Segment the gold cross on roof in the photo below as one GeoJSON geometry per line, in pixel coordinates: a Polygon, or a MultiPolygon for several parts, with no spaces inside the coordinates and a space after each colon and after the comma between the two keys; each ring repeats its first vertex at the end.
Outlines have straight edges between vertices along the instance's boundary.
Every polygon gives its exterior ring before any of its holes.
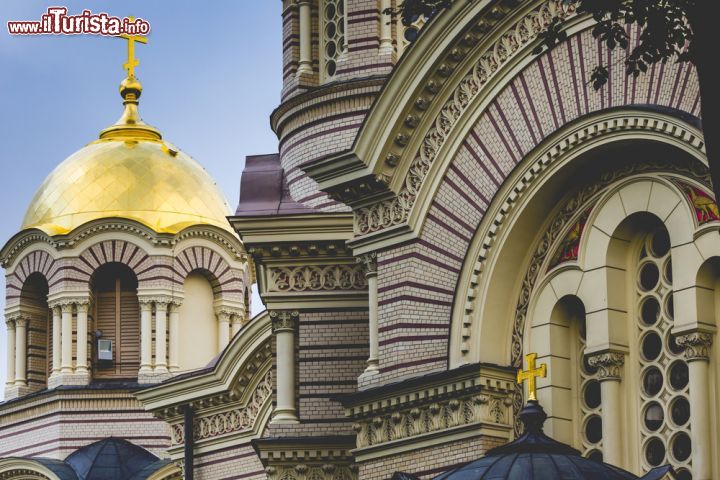
{"type": "MultiPolygon", "coordinates": [[[[138,35],[133,35],[123,34],[119,37],[128,40],[128,54],[127,61],[122,67],[127,70],[128,77],[134,77],[135,67],[139,66],[139,61],[135,57],[135,41],[145,44],[147,43],[147,37],[138,35]]],[[[129,17],[129,19],[132,23],[134,21],[134,17],[129,17]]]]}
{"type": "Polygon", "coordinates": [[[528,370],[524,371],[520,369],[517,374],[517,383],[520,384],[527,380],[528,388],[528,400],[532,400],[537,401],[537,397],[536,378],[545,378],[547,373],[547,364],[542,364],[536,368],[535,361],[536,363],[537,353],[528,353],[526,356],[528,370]]]}

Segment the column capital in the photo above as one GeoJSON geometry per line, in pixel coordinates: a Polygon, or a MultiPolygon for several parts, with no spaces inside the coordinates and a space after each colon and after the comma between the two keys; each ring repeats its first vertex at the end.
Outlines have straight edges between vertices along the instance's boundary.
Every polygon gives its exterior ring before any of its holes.
{"type": "Polygon", "coordinates": [[[269,312],[271,320],[273,333],[277,333],[285,331],[294,331],[299,318],[299,311],[295,310],[273,310],[269,312]]]}
{"type": "Polygon", "coordinates": [[[63,314],[68,313],[72,314],[73,310],[74,303],[64,303],[60,305],[61,310],[63,314]]]}
{"type": "Polygon", "coordinates": [[[7,330],[14,330],[15,328],[15,318],[6,316],[5,321],[7,330]]]}
{"type": "Polygon", "coordinates": [[[215,307],[215,313],[218,317],[222,316],[226,316],[228,319],[236,315],[242,316],[244,313],[243,309],[235,307],[223,305],[219,305],[215,307]]]}
{"type": "Polygon", "coordinates": [[[28,324],[30,320],[30,318],[26,316],[21,315],[14,318],[14,323],[16,327],[16,328],[20,328],[27,327],[28,324]]]}
{"type": "Polygon", "coordinates": [[[713,340],[713,334],[706,332],[697,331],[695,332],[679,335],[674,339],[678,345],[684,348],[684,355],[687,362],[700,360],[709,361],[709,348],[712,344],[713,340]]]}
{"type": "Polygon", "coordinates": [[[588,358],[588,363],[593,367],[598,369],[598,380],[602,381],[607,380],[620,380],[620,372],[625,360],[625,354],[620,352],[604,352],[591,355],[588,358]]]}
{"type": "Polygon", "coordinates": [[[141,306],[145,304],[153,305],[163,305],[166,309],[168,305],[181,300],[169,295],[138,295],[138,300],[141,306]]]}
{"type": "Polygon", "coordinates": [[[77,305],[77,309],[78,313],[88,313],[89,309],[89,302],[87,303],[78,303],[77,305]]]}
{"type": "Polygon", "coordinates": [[[363,254],[356,257],[356,263],[362,263],[366,278],[367,277],[377,276],[377,252],[369,252],[364,254],[363,254]]]}
{"type": "Polygon", "coordinates": [[[69,307],[71,308],[75,305],[79,306],[83,305],[88,307],[90,303],[90,297],[86,296],[69,296],[67,297],[62,297],[53,299],[49,303],[49,308],[54,310],[55,308],[65,309],[69,307]]]}

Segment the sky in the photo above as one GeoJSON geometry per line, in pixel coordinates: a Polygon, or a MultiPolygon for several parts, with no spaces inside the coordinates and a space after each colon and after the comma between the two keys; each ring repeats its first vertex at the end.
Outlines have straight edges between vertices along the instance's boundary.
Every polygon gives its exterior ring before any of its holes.
{"type": "MultiPolygon", "coordinates": [[[[84,9],[119,17],[132,16],[145,19],[151,26],[148,44],[136,46],[136,56],[140,62],[135,74],[144,86],[139,109],[144,121],[160,129],[164,137],[198,161],[213,177],[233,208],[238,204],[240,178],[246,155],[277,152],[277,139],[269,125],[269,115],[279,102],[282,74],[281,1],[221,0],[206,2],[183,0],[111,0],[39,2],[35,0],[3,0],[0,4],[0,140],[0,246],[19,231],[25,211],[37,189],[54,167],[71,154],[97,138],[99,131],[115,122],[120,115],[122,106],[117,87],[124,77],[122,66],[126,57],[126,41],[117,38],[88,35],[64,36],[9,36],[6,21],[38,20],[49,6],[66,6],[69,14],[80,14],[84,9]]],[[[0,325],[0,399],[4,387],[6,372],[6,334],[4,320],[0,325]]],[[[0,309],[4,309],[4,273],[0,278],[0,309]]],[[[263,309],[256,292],[253,299],[253,314],[263,309]]]]}

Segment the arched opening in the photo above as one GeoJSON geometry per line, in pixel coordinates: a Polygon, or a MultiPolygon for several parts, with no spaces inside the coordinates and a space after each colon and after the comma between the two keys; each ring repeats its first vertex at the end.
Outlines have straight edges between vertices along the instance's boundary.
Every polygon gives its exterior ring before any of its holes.
{"type": "Polygon", "coordinates": [[[29,317],[27,328],[27,350],[26,361],[27,383],[30,390],[39,390],[47,387],[48,377],[52,371],[52,335],[51,320],[52,316],[48,307],[47,297],[48,293],[48,283],[41,273],[33,273],[24,282],[20,296],[20,311],[29,317]]]}
{"type": "Polygon", "coordinates": [[[94,296],[93,319],[94,331],[91,335],[94,339],[92,347],[94,368],[94,379],[99,380],[124,379],[136,379],[140,365],[140,313],[137,293],[138,281],[133,271],[125,265],[118,263],[109,263],[99,268],[94,274],[91,281],[94,296]],[[97,348],[103,339],[112,343],[102,342],[101,348],[97,348]]]}
{"type": "Polygon", "coordinates": [[[716,319],[720,317],[720,257],[711,257],[703,263],[698,271],[696,281],[697,320],[699,324],[713,325],[717,325],[716,319]]]}
{"type": "Polygon", "coordinates": [[[206,366],[218,352],[218,324],[216,320],[214,308],[215,297],[212,285],[205,274],[198,269],[187,275],[184,282],[184,299],[180,308],[179,351],[178,367],[180,371],[196,369],[206,366]]]}

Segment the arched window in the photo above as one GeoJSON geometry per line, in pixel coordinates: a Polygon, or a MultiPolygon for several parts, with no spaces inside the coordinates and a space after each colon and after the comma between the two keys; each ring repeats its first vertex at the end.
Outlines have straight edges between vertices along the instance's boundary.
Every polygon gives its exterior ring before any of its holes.
{"type": "Polygon", "coordinates": [[[216,319],[214,308],[214,295],[212,285],[204,275],[198,271],[192,271],[186,278],[184,284],[184,300],[180,308],[179,345],[179,356],[178,367],[180,371],[196,369],[206,366],[215,356],[218,352],[218,323],[216,319]]]}
{"type": "Polygon", "coordinates": [[[22,312],[30,318],[27,328],[27,385],[32,390],[38,390],[46,387],[48,377],[52,371],[52,341],[51,314],[47,304],[48,284],[44,277],[39,273],[33,273],[26,279],[21,290],[20,307],[22,312]]]}
{"type": "Polygon", "coordinates": [[[93,276],[92,283],[94,298],[93,318],[96,335],[92,351],[95,365],[94,372],[94,379],[137,378],[140,362],[140,312],[137,294],[138,281],[134,273],[125,265],[118,263],[109,263],[99,268],[93,276]],[[112,359],[99,359],[98,340],[110,340],[112,344],[112,359]]]}

